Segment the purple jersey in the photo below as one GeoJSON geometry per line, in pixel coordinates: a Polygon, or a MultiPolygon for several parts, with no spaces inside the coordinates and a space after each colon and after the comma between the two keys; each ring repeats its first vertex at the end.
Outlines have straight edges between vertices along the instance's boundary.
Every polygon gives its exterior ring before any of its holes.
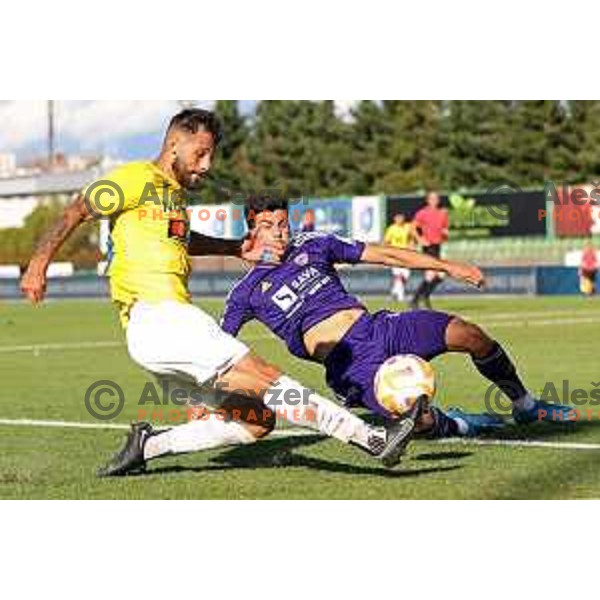
{"type": "Polygon", "coordinates": [[[359,263],[365,246],[362,242],[346,241],[336,236],[317,233],[301,233],[291,239],[281,264],[277,265],[259,264],[234,286],[228,297],[221,325],[225,332],[235,336],[246,322],[256,318],[286,343],[290,352],[299,358],[308,358],[303,341],[304,333],[320,322],[341,310],[364,307],[361,302],[346,291],[335,268],[336,263],[359,263]]]}

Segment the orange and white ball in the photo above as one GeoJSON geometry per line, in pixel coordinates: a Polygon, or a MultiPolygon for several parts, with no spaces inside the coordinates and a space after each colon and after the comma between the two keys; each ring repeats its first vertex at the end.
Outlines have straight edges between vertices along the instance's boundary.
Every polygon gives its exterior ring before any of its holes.
{"type": "Polygon", "coordinates": [[[381,365],[376,374],[374,384],[375,393],[378,403],[387,410],[400,416],[405,415],[415,406],[418,398],[425,396],[428,401],[432,400],[436,391],[434,370],[428,362],[414,355],[399,355],[388,359],[381,365]]]}

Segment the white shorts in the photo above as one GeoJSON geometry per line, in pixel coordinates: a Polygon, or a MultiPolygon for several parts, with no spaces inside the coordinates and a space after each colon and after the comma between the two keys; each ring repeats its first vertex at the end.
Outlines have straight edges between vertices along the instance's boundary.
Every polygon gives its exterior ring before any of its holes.
{"type": "Polygon", "coordinates": [[[408,279],[410,276],[410,269],[401,267],[393,267],[392,269],[392,273],[394,277],[401,277],[404,279],[408,279]]]}
{"type": "Polygon", "coordinates": [[[211,382],[244,357],[249,351],[247,346],[221,329],[213,318],[194,305],[170,301],[166,301],[155,304],[138,302],[132,307],[127,332],[128,353],[135,362],[161,379],[167,379],[186,383],[191,387],[200,387],[211,382]]]}

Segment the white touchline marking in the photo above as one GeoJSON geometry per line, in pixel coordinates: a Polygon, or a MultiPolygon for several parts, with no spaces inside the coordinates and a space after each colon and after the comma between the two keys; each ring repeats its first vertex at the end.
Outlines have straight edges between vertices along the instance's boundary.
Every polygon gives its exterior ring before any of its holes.
{"type": "Polygon", "coordinates": [[[119,347],[125,345],[121,342],[115,341],[83,341],[85,342],[62,343],[43,343],[26,345],[0,346],[0,353],[19,352],[30,352],[54,350],[73,350],[86,349],[109,348],[119,347]]]}
{"type": "Polygon", "coordinates": [[[551,311],[529,312],[519,313],[521,312],[489,313],[461,313],[457,314],[465,319],[478,321],[499,320],[513,320],[517,318],[522,320],[543,318],[546,319],[560,317],[576,317],[580,318],[587,317],[600,317],[600,311],[575,311],[551,311]]]}
{"type": "MultiPolygon", "coordinates": [[[[58,343],[41,343],[22,345],[0,346],[0,353],[23,352],[31,352],[94,349],[125,347],[125,343],[120,341],[82,341],[84,342],[58,343]]],[[[562,318],[526,321],[522,321],[518,323],[502,321],[486,321],[483,319],[479,320],[486,326],[498,328],[505,327],[544,327],[560,325],[580,325],[594,323],[600,323],[600,312],[596,317],[578,317],[562,318]]],[[[274,340],[278,339],[274,334],[267,332],[263,334],[241,336],[241,339],[248,342],[270,340],[274,340]]],[[[514,317],[523,315],[515,313],[514,317]]]]}
{"type": "MultiPolygon", "coordinates": [[[[583,311],[575,313],[564,311],[510,312],[493,313],[474,315],[467,313],[463,315],[466,319],[478,321],[486,326],[495,327],[517,327],[529,326],[542,327],[558,325],[585,324],[600,322],[600,311],[583,311]],[[514,321],[515,317],[519,319],[518,325],[514,321]],[[564,316],[564,318],[552,318],[564,316]]],[[[0,346],[0,353],[23,352],[30,352],[91,349],[124,347],[126,342],[116,340],[108,341],[94,341],[46,343],[39,343],[4,346],[0,346]]],[[[271,332],[267,331],[254,335],[241,336],[248,342],[265,340],[278,338],[271,332]]]]}
{"type": "MultiPolygon", "coordinates": [[[[448,438],[435,441],[439,445],[464,445],[517,447],[544,448],[567,450],[585,450],[590,451],[600,450],[600,443],[568,442],[551,442],[532,440],[486,439],[462,438],[448,438]]],[[[53,420],[13,419],[0,419],[0,426],[44,427],[49,428],[67,428],[89,430],[128,430],[130,425],[121,423],[85,422],[53,420]]],[[[301,437],[321,435],[319,432],[311,430],[293,428],[295,429],[279,429],[272,432],[269,437],[301,437]]],[[[163,426],[160,423],[157,427],[163,426]]],[[[163,425],[168,427],[168,423],[163,425]]]]}
{"type": "Polygon", "coordinates": [[[600,450],[600,443],[568,442],[550,442],[534,440],[519,440],[499,439],[450,438],[446,439],[437,440],[437,444],[456,444],[467,445],[490,446],[523,447],[559,449],[580,450],[600,450]]]}
{"type": "Polygon", "coordinates": [[[600,315],[597,317],[584,317],[558,318],[543,320],[526,320],[518,323],[512,322],[500,321],[496,322],[492,321],[482,321],[482,324],[488,327],[528,327],[532,326],[543,327],[572,324],[587,324],[600,322],[600,315]]]}
{"type": "Polygon", "coordinates": [[[130,426],[126,424],[110,423],[99,422],[95,423],[89,422],[77,422],[54,420],[11,419],[0,419],[0,426],[17,426],[36,427],[59,428],[92,429],[115,429],[120,430],[129,429],[130,426]]]}
{"type": "MultiPolygon", "coordinates": [[[[0,426],[44,427],[47,428],[65,428],[89,430],[129,430],[131,425],[122,423],[96,422],[87,422],[52,420],[17,419],[0,419],[0,426]]],[[[279,429],[270,434],[271,437],[296,437],[310,435],[319,435],[318,432],[301,429],[279,429]]],[[[156,428],[169,427],[168,423],[156,424],[156,428]]]]}

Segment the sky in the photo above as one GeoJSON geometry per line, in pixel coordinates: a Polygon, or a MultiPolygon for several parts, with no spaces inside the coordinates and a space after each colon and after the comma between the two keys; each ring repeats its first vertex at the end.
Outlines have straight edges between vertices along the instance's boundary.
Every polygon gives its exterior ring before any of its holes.
{"type": "MultiPolygon", "coordinates": [[[[133,100],[63,101],[57,100],[55,104],[56,151],[68,154],[89,155],[103,154],[124,160],[154,157],[158,151],[166,125],[171,116],[181,108],[176,100],[133,100]]],[[[0,101],[0,153],[16,153],[19,162],[45,155],[47,142],[47,102],[43,100],[33,101],[0,101]]],[[[339,114],[345,118],[355,101],[336,101],[339,114]]],[[[240,100],[241,113],[250,114],[254,111],[257,101],[251,100],[240,100]]],[[[197,105],[210,108],[215,101],[196,100],[197,105]]]]}

